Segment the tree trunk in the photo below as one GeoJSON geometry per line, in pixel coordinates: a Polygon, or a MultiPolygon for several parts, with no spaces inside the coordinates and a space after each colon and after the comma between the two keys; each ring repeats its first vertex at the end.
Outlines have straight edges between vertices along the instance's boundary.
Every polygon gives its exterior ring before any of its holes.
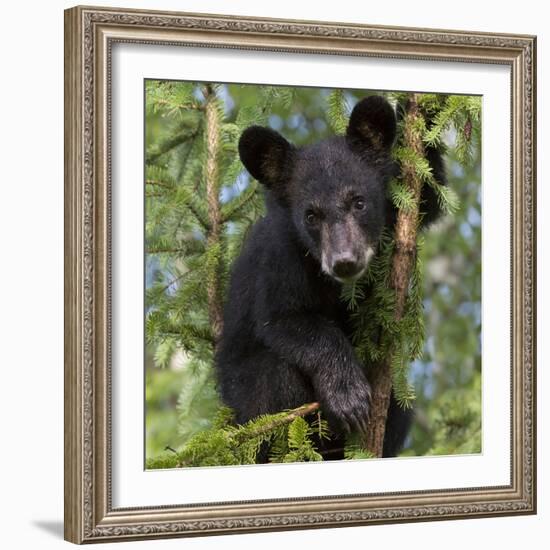
{"type": "Polygon", "coordinates": [[[216,346],[222,333],[223,319],[223,312],[220,274],[222,269],[221,232],[222,228],[221,211],[219,196],[219,173],[220,125],[219,114],[216,103],[216,93],[211,85],[206,85],[203,90],[205,98],[206,134],[206,155],[205,178],[207,206],[208,210],[209,227],[207,238],[208,251],[212,256],[215,265],[209,265],[210,276],[206,282],[207,287],[208,311],[210,324],[214,340],[214,345],[216,346]]]}
{"type": "MultiPolygon", "coordinates": [[[[398,212],[395,230],[395,246],[392,261],[390,280],[390,285],[395,294],[395,320],[400,321],[403,315],[408,294],[410,279],[416,259],[416,246],[419,211],[419,206],[422,182],[412,162],[407,161],[402,163],[402,175],[404,183],[414,198],[414,207],[406,210],[402,209],[398,212]]],[[[392,350],[382,361],[372,369],[370,380],[372,387],[372,400],[370,421],[365,443],[367,450],[377,457],[382,457],[386,422],[392,387],[391,362],[392,358],[392,350]]],[[[424,158],[424,148],[421,132],[418,128],[423,116],[419,108],[417,94],[410,93],[405,110],[403,145],[414,152],[416,156],[424,158]]]]}

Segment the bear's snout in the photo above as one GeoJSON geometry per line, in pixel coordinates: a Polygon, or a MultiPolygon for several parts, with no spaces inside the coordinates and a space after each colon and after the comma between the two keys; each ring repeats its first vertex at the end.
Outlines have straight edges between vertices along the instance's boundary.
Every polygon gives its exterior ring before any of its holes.
{"type": "Polygon", "coordinates": [[[364,268],[361,261],[360,263],[357,258],[350,250],[345,252],[341,253],[334,256],[331,268],[332,273],[338,278],[343,279],[351,279],[356,277],[364,268]]]}

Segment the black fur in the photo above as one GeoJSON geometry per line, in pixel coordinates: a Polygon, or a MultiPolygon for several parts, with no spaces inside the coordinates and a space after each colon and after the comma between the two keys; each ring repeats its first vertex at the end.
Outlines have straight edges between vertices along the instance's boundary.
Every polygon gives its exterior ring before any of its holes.
{"type": "MultiPolygon", "coordinates": [[[[224,316],[224,328],[216,359],[220,390],[223,401],[235,411],[237,423],[243,423],[261,414],[277,412],[318,400],[336,436],[321,449],[326,459],[342,458],[343,434],[350,431],[364,432],[367,427],[370,397],[367,367],[359,362],[350,342],[351,328],[349,313],[340,299],[341,287],[338,276],[349,277],[360,276],[369,258],[369,249],[376,251],[382,228],[394,218],[394,210],[386,196],[386,185],[396,170],[390,156],[396,129],[396,119],[392,107],[381,97],[371,96],[358,103],[353,111],[346,136],[334,137],[304,148],[296,148],[271,129],[251,127],[242,134],[239,150],[244,165],[266,188],[267,215],[255,224],[234,266],[224,316]]],[[[410,414],[394,404],[390,408],[384,455],[393,457],[401,448],[410,423],[410,414]]],[[[430,221],[437,216],[437,202],[430,197],[425,218],[430,221]]],[[[442,168],[441,160],[437,155],[430,159],[442,168]]],[[[261,460],[268,459],[265,449],[261,460]]]]}

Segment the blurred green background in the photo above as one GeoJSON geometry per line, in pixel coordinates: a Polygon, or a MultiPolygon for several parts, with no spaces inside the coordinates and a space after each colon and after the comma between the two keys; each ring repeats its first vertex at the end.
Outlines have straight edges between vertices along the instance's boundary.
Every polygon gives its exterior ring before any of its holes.
{"type": "MultiPolygon", "coordinates": [[[[425,245],[421,252],[425,269],[425,298],[426,342],[423,357],[411,364],[410,377],[416,391],[416,419],[402,455],[474,453],[481,451],[481,209],[480,148],[478,143],[473,149],[473,160],[467,167],[459,164],[450,147],[446,160],[450,185],[460,198],[460,208],[456,214],[444,217],[425,234],[425,245]]],[[[146,348],[146,458],[155,457],[167,448],[179,449],[193,434],[209,427],[219,404],[211,368],[198,365],[171,341],[163,347],[149,342],[146,348]]],[[[268,125],[297,145],[314,142],[334,133],[326,117],[332,90],[313,88],[279,89],[278,100],[271,102],[269,113],[260,113],[268,125]]],[[[146,104],[146,149],[152,159],[157,148],[182,124],[192,126],[194,113],[151,108],[146,104]]],[[[233,124],[244,111],[253,114],[258,105],[258,98],[264,87],[252,85],[217,85],[225,123],[233,124]]],[[[177,289],[177,277],[173,277],[175,261],[146,252],[146,290],[150,291],[161,282],[167,282],[163,291],[169,294],[177,289]]],[[[184,172],[184,164],[190,162],[188,147],[183,144],[172,148],[160,158],[162,166],[177,180],[184,172]]],[[[251,182],[241,167],[232,183],[221,188],[221,202],[226,201],[244,191],[251,182]]],[[[348,112],[359,99],[374,91],[346,90],[344,96],[348,112]]],[[[167,83],[148,80],[146,101],[154,101],[155,93],[167,83]]],[[[146,223],[151,223],[156,208],[155,195],[151,194],[146,202],[146,223]]],[[[450,130],[444,139],[451,145],[456,136],[450,130]]],[[[261,207],[255,215],[261,215],[261,207]]]]}

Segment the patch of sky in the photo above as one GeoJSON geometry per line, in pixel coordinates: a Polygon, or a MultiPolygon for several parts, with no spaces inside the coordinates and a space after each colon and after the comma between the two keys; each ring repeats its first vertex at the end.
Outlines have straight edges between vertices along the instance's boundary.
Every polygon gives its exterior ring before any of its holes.
{"type": "Polygon", "coordinates": [[[202,231],[197,228],[193,228],[192,230],[192,234],[194,239],[199,241],[203,241],[206,240],[206,236],[205,235],[202,231]]]}
{"type": "Polygon", "coordinates": [[[457,308],[457,314],[462,316],[466,316],[474,319],[475,325],[478,326],[481,324],[481,304],[478,302],[473,302],[467,301],[460,304],[457,308]]]}
{"type": "Polygon", "coordinates": [[[456,131],[453,127],[449,128],[443,132],[442,139],[445,144],[449,146],[453,146],[453,145],[456,141],[457,132],[456,131]]]}
{"type": "Polygon", "coordinates": [[[250,182],[250,178],[247,172],[244,170],[239,173],[234,182],[230,185],[223,186],[220,190],[220,201],[223,205],[228,202],[242,193],[248,186],[250,182]]]}
{"type": "Polygon", "coordinates": [[[481,217],[479,211],[473,206],[471,206],[468,210],[467,215],[468,223],[473,226],[478,227],[480,226],[481,222],[481,217]]]}
{"type": "Polygon", "coordinates": [[[432,299],[428,297],[423,300],[423,304],[424,310],[426,314],[429,313],[432,308],[433,303],[432,299]]]}
{"type": "Polygon", "coordinates": [[[452,172],[453,177],[461,179],[464,178],[464,170],[462,166],[458,163],[456,162],[452,162],[450,168],[451,174],[452,172]]]}
{"type": "Polygon", "coordinates": [[[197,100],[202,101],[204,100],[204,95],[203,93],[200,85],[196,85],[193,90],[193,95],[197,100]]]}
{"type": "Polygon", "coordinates": [[[440,295],[446,298],[450,297],[451,293],[450,287],[446,284],[441,284],[443,285],[440,285],[438,290],[440,295]]]}
{"type": "Polygon", "coordinates": [[[145,280],[146,288],[150,288],[155,281],[156,275],[160,268],[159,257],[155,254],[145,254],[145,280]]]}
{"type": "Polygon", "coordinates": [[[298,128],[303,127],[305,120],[304,116],[301,114],[297,113],[290,115],[287,119],[287,125],[290,129],[295,130],[300,129],[298,128]]]}
{"type": "Polygon", "coordinates": [[[346,106],[347,114],[350,115],[353,108],[358,101],[358,99],[354,95],[347,91],[344,91],[344,97],[346,106]]]}
{"type": "Polygon", "coordinates": [[[469,239],[473,236],[473,232],[472,228],[470,224],[466,222],[462,222],[459,227],[460,232],[463,237],[467,239],[469,239]]]}
{"type": "Polygon", "coordinates": [[[235,102],[232,97],[226,84],[221,84],[218,92],[218,96],[222,99],[224,107],[224,112],[226,117],[230,115],[235,107],[235,102]]]}
{"type": "Polygon", "coordinates": [[[434,363],[430,361],[414,360],[411,365],[410,374],[412,384],[416,386],[422,385],[422,393],[428,398],[432,398],[434,394],[435,388],[433,377],[433,373],[434,363]]]}
{"type": "Polygon", "coordinates": [[[277,131],[281,131],[284,125],[284,123],[283,119],[279,116],[275,114],[273,114],[269,116],[268,121],[268,125],[273,129],[277,131]]]}
{"type": "Polygon", "coordinates": [[[313,120],[313,126],[316,131],[320,133],[324,132],[327,128],[327,124],[326,123],[323,119],[317,118],[313,120]]]}
{"type": "Polygon", "coordinates": [[[225,230],[228,235],[232,235],[236,233],[238,229],[238,227],[236,223],[231,221],[226,222],[226,226],[225,230]]]}
{"type": "Polygon", "coordinates": [[[480,302],[474,301],[465,301],[458,306],[456,311],[458,315],[462,316],[466,316],[472,318],[478,327],[481,323],[481,306],[480,302]]]}
{"type": "Polygon", "coordinates": [[[459,315],[464,316],[469,316],[472,310],[472,303],[470,302],[462,302],[462,303],[458,305],[457,310],[456,310],[459,315]]]}

